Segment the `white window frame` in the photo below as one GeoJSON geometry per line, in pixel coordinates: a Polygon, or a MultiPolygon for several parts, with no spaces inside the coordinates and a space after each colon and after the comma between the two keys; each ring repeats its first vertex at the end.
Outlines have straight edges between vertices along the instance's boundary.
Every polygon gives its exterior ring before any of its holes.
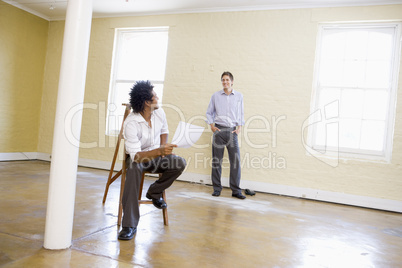
{"type": "MultiPolygon", "coordinates": [[[[115,31],[114,43],[113,52],[113,57],[111,71],[111,76],[109,88],[108,101],[108,105],[106,121],[106,129],[105,131],[107,136],[118,136],[123,120],[124,114],[120,115],[116,115],[113,111],[117,108],[109,105],[115,103],[116,89],[117,83],[124,83],[135,84],[138,80],[126,80],[116,78],[117,72],[117,62],[120,56],[121,49],[122,43],[122,38],[124,33],[139,32],[169,32],[169,26],[162,26],[160,27],[146,27],[124,28],[116,28],[115,31]],[[109,121],[110,116],[118,116],[117,123],[117,127],[116,132],[112,133],[109,132],[109,127],[110,119],[109,121]]],[[[164,85],[164,80],[153,80],[147,79],[154,85],[164,85]]],[[[162,103],[163,94],[158,94],[159,102],[162,103]]],[[[127,96],[127,103],[129,103],[129,100],[127,96]]]]}
{"type": "MultiPolygon", "coordinates": [[[[323,23],[319,25],[316,48],[315,65],[314,69],[312,98],[310,115],[312,115],[320,109],[318,102],[320,93],[319,88],[319,76],[321,47],[323,31],[326,29],[358,28],[389,27],[395,27],[395,31],[393,48],[392,77],[390,88],[388,104],[388,110],[385,130],[383,150],[381,152],[358,149],[344,148],[336,148],[324,147],[315,145],[316,133],[316,125],[314,116],[309,117],[308,139],[307,142],[309,149],[307,153],[317,157],[353,159],[375,161],[390,163],[392,155],[393,137],[394,131],[396,107],[398,83],[398,79],[401,55],[401,36],[402,22],[374,22],[372,23],[323,23]]],[[[326,113],[323,109],[321,116],[326,113]]]]}

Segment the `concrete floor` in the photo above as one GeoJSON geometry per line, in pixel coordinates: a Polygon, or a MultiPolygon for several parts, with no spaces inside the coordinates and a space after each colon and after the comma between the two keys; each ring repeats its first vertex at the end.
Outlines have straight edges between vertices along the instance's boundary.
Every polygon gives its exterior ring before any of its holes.
{"type": "MultiPolygon", "coordinates": [[[[142,215],[136,236],[130,241],[118,241],[117,213],[119,190],[119,181],[112,184],[104,207],[102,201],[108,171],[86,168],[79,168],[77,187],[72,247],[66,250],[54,251],[43,249],[43,243],[50,163],[40,161],[17,161],[13,162],[0,162],[1,177],[0,182],[1,195],[0,200],[0,267],[192,267],[354,267],[402,267],[402,214],[339,205],[260,193],[245,200],[232,199],[230,190],[224,189],[220,197],[211,197],[213,187],[177,181],[167,192],[169,219],[169,227],[163,225],[162,212],[151,205],[141,205],[142,215]]],[[[145,183],[149,185],[153,179],[147,179],[145,183]]]]}

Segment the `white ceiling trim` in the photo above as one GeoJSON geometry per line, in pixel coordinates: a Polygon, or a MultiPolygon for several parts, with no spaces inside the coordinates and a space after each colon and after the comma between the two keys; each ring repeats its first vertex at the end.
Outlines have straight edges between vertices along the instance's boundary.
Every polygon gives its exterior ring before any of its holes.
{"type": "MultiPolygon", "coordinates": [[[[338,4],[331,1],[330,3],[323,1],[318,4],[317,3],[311,4],[284,4],[262,5],[249,6],[231,7],[196,8],[190,9],[183,9],[159,11],[143,12],[123,12],[111,14],[98,14],[94,7],[93,18],[103,18],[120,17],[141,16],[164,15],[180,14],[199,13],[233,12],[250,11],[277,10],[296,9],[317,8],[340,7],[368,6],[387,5],[402,4],[402,0],[379,0],[372,2],[363,4],[359,3],[346,3],[338,4]]],[[[2,1],[39,17],[49,21],[65,20],[65,16],[61,17],[50,17],[32,9],[24,5],[12,0],[2,0],[2,1]]]]}
{"type": "Polygon", "coordinates": [[[316,4],[303,4],[275,5],[255,6],[233,7],[228,8],[228,7],[205,8],[187,9],[181,9],[169,11],[151,12],[121,13],[114,15],[104,15],[100,16],[94,15],[93,18],[105,18],[116,17],[139,16],[166,15],[179,14],[202,13],[234,12],[249,11],[279,10],[294,9],[320,8],[339,7],[359,7],[368,6],[391,5],[402,4],[402,1],[379,1],[374,3],[360,4],[327,4],[323,3],[318,5],[316,4]]]}
{"type": "MultiPolygon", "coordinates": [[[[51,20],[50,18],[42,13],[36,11],[32,9],[25,6],[26,5],[19,4],[19,3],[12,0],[2,0],[2,1],[7,3],[20,9],[32,14],[49,21],[51,20]]],[[[64,20],[65,18],[61,19],[64,20]]]]}

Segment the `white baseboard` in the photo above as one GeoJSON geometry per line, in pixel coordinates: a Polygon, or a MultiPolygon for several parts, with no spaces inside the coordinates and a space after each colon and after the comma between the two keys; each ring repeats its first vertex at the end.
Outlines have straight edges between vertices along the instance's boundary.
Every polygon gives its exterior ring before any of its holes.
{"type": "MultiPolygon", "coordinates": [[[[36,160],[51,161],[51,155],[46,153],[34,152],[18,152],[16,153],[0,153],[0,162],[3,161],[7,161],[28,160],[36,160]]],[[[94,168],[109,170],[110,170],[111,166],[111,162],[105,161],[96,160],[80,158],[78,162],[79,167],[80,166],[94,168]]],[[[114,169],[114,171],[118,171],[121,170],[122,166],[121,162],[116,162],[114,169]]]]}
{"type": "MultiPolygon", "coordinates": [[[[95,160],[91,159],[79,158],[78,163],[79,166],[86,167],[101,169],[110,170],[111,166],[111,162],[107,161],[95,160]]],[[[51,155],[49,154],[42,153],[38,153],[38,160],[49,161],[51,161],[51,155]]],[[[122,167],[122,165],[121,161],[117,161],[114,167],[114,171],[120,171],[122,167]]]]}
{"type": "Polygon", "coordinates": [[[39,153],[38,151],[37,156],[37,160],[50,161],[51,161],[51,155],[46,153],[39,153]]]}
{"type": "MultiPolygon", "coordinates": [[[[250,181],[243,179],[241,181],[241,188],[246,189],[251,189],[257,192],[268,193],[308,199],[361,207],[383,210],[402,213],[402,201],[393,200],[348,194],[344,193],[327,191],[315,189],[292,186],[275,184],[262,182],[250,181]]],[[[50,161],[51,157],[50,154],[35,152],[24,152],[22,153],[0,153],[0,161],[31,160],[39,160],[50,161]]],[[[184,172],[177,180],[195,183],[208,184],[212,184],[210,176],[196,173],[184,172]]],[[[109,170],[111,166],[111,162],[79,158],[79,166],[109,170]]],[[[225,187],[229,187],[229,178],[223,176],[222,181],[222,185],[225,187]]],[[[114,170],[118,172],[121,168],[121,160],[115,164],[114,170]]]]}
{"type": "Polygon", "coordinates": [[[7,161],[24,160],[33,160],[37,159],[37,153],[35,152],[14,152],[12,153],[0,153],[0,161],[7,161]]]}
{"type": "MultiPolygon", "coordinates": [[[[249,181],[242,178],[240,187],[243,189],[251,189],[257,192],[275,194],[312,200],[328,202],[361,207],[383,210],[402,213],[402,201],[393,200],[362,196],[336,192],[307,188],[292,186],[275,184],[263,182],[249,181]]],[[[178,180],[204,184],[212,184],[210,175],[206,175],[186,172],[181,175],[178,180]]],[[[222,177],[221,182],[224,187],[229,187],[229,178],[225,177],[222,177]]]]}
{"type": "MultiPolygon", "coordinates": [[[[86,159],[80,158],[78,162],[79,167],[80,166],[94,168],[109,170],[110,170],[111,166],[111,162],[106,161],[94,160],[90,159],[86,159]]],[[[114,171],[120,171],[122,167],[122,162],[120,161],[116,161],[114,168],[114,171]]]]}

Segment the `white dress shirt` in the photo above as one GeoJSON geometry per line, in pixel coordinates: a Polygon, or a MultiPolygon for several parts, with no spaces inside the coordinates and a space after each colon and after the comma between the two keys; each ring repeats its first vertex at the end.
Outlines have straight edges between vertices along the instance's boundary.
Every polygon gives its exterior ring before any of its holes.
{"type": "Polygon", "coordinates": [[[132,162],[136,153],[142,151],[149,151],[160,147],[160,135],[169,133],[168,126],[165,113],[162,108],[153,111],[151,115],[151,125],[150,127],[144,118],[143,118],[141,114],[131,112],[127,117],[124,122],[123,131],[123,136],[125,140],[125,149],[126,153],[130,155],[132,162]]]}

